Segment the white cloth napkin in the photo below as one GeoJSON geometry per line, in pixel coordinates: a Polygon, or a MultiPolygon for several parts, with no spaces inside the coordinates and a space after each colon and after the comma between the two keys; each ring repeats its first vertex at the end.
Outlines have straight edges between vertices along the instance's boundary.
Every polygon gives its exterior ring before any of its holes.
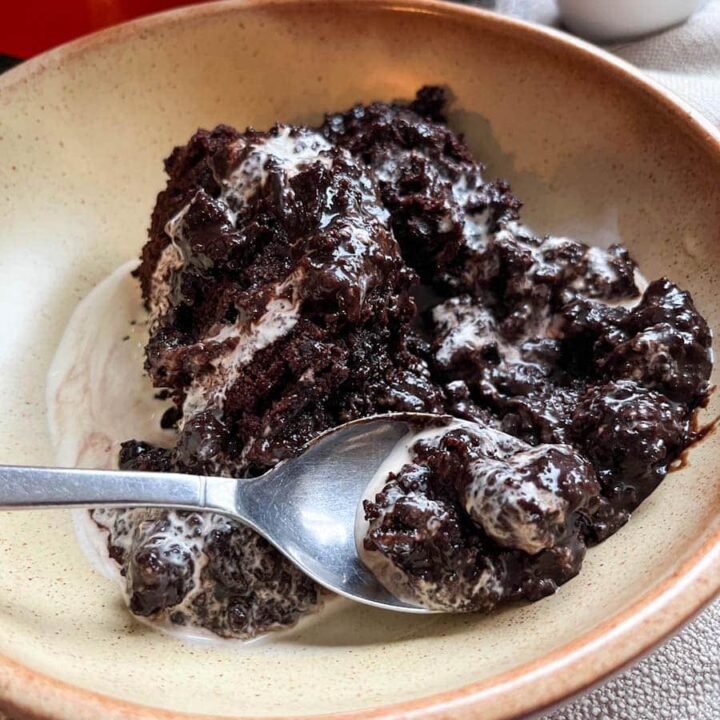
{"type": "MultiPolygon", "coordinates": [[[[720,720],[720,601],[719,599],[677,635],[646,658],[593,691],[543,716],[542,720],[720,720]]],[[[657,34],[606,48],[641,69],[700,111],[710,120],[720,126],[720,0],[709,0],[685,23],[657,34]]],[[[560,25],[560,19],[554,0],[477,0],[477,5],[538,23],[560,25]]]]}

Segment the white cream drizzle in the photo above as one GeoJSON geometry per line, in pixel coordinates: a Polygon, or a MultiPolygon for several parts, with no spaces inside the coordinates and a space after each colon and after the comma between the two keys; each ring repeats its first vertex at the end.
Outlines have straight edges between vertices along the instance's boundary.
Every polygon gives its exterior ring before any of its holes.
{"type": "Polygon", "coordinates": [[[256,353],[272,344],[289,333],[298,321],[300,301],[297,290],[302,281],[303,272],[297,270],[275,288],[272,299],[267,303],[265,311],[258,321],[247,326],[244,319],[239,319],[237,323],[223,326],[213,335],[202,341],[205,346],[217,345],[232,339],[236,340],[235,345],[228,351],[211,362],[212,370],[203,376],[194,378],[187,392],[183,407],[182,424],[198,413],[208,409],[221,408],[227,393],[237,379],[242,368],[250,362],[256,353]]]}
{"type": "Polygon", "coordinates": [[[76,467],[111,468],[119,450],[120,442],[131,437],[140,437],[154,444],[168,447],[174,444],[174,432],[160,429],[160,419],[171,403],[154,398],[157,391],[143,371],[144,347],[147,341],[148,319],[141,300],[137,282],[131,275],[138,262],[133,260],[123,265],[97,285],[79,304],[72,315],[48,372],[46,392],[50,433],[56,452],[56,460],[61,466],[76,467]]]}
{"type": "Polygon", "coordinates": [[[525,503],[530,502],[539,509],[543,518],[552,518],[557,528],[564,524],[569,504],[558,493],[559,468],[553,468],[535,478],[527,478],[524,482],[517,479],[517,469],[526,463],[530,463],[547,453],[548,448],[545,444],[515,453],[508,458],[481,458],[470,464],[470,471],[473,478],[465,493],[465,508],[469,515],[479,523],[487,534],[503,545],[520,549],[532,555],[555,544],[557,539],[534,514],[527,511],[525,503]]]}
{"type": "MultiPolygon", "coordinates": [[[[306,130],[297,130],[289,126],[281,126],[278,130],[277,134],[249,142],[243,137],[236,142],[243,147],[244,157],[228,176],[216,178],[222,187],[220,198],[228,207],[228,217],[234,224],[239,209],[246,203],[248,199],[264,186],[269,175],[269,164],[285,173],[287,179],[291,179],[308,166],[318,161],[327,168],[332,165],[332,147],[320,133],[306,130]]],[[[286,188],[285,192],[291,192],[290,188],[286,188]]]]}
{"type": "MultiPolygon", "coordinates": [[[[159,258],[151,278],[149,304],[151,308],[149,322],[152,327],[168,310],[170,306],[171,278],[173,273],[179,271],[184,265],[181,249],[173,242],[164,248],[159,258]]],[[[172,220],[166,225],[171,226],[172,220]]],[[[175,237],[174,233],[171,237],[175,237]]]]}

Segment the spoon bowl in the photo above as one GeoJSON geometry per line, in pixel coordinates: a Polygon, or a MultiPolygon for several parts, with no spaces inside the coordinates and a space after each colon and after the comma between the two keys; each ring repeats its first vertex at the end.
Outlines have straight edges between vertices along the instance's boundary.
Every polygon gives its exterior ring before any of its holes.
{"type": "Polygon", "coordinates": [[[324,433],[310,443],[302,454],[279,464],[261,476],[251,479],[212,477],[175,473],[106,471],[15,466],[0,466],[0,510],[68,507],[173,507],[191,511],[218,512],[245,523],[264,537],[301,570],[323,587],[352,600],[383,609],[413,613],[437,612],[393,596],[363,563],[358,553],[356,539],[356,518],[368,484],[395,446],[419,425],[445,423],[449,418],[421,413],[404,413],[377,416],[352,421],[324,433]]]}

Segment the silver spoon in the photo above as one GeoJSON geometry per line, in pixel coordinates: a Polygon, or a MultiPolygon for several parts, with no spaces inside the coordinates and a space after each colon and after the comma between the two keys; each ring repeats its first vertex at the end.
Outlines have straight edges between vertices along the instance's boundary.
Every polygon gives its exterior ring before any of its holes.
{"type": "Polygon", "coordinates": [[[241,521],[258,532],[305,573],[325,588],[353,600],[380,608],[411,613],[428,613],[432,611],[396,598],[386,590],[360,560],[356,550],[355,525],[357,509],[369,482],[396,444],[419,423],[442,423],[443,417],[417,413],[404,413],[356,420],[324,433],[310,443],[301,455],[281,463],[263,475],[253,479],[237,479],[173,473],[111,471],[13,466],[0,466],[0,510],[51,508],[133,507],[170,507],[196,511],[218,512],[241,521]]]}

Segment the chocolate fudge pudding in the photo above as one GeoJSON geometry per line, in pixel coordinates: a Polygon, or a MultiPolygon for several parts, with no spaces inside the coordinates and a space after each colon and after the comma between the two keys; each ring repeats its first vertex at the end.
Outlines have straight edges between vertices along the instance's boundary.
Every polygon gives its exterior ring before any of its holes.
{"type": "MultiPolygon", "coordinates": [[[[166,160],[167,186],[158,196],[137,276],[150,320],[144,366],[158,396],[171,403],[161,423],[172,439],[172,447],[157,446],[144,437],[124,441],[118,463],[124,469],[252,477],[299,453],[308,441],[331,427],[371,414],[416,411],[453,416],[448,424],[422,428],[375,483],[364,505],[363,557],[394,592],[439,610],[487,612],[506,602],[546,597],[580,571],[586,549],[617,531],[695,438],[691,416],[707,399],[711,362],[711,334],[689,295],[665,278],[645,284],[623,245],[601,250],[566,237],[539,237],[520,221],[520,204],[504,181],[489,181],[461,138],[445,125],[443,90],[426,86],[410,104],[375,103],[328,116],[320,127],[277,125],[266,132],[219,127],[198,132],[166,160]]],[[[93,520],[107,531],[109,554],[122,570],[131,612],[154,620],[204,628],[220,636],[244,638],[290,624],[320,603],[321,590],[250,529],[219,515],[132,509],[94,511],[93,520]]]]}

